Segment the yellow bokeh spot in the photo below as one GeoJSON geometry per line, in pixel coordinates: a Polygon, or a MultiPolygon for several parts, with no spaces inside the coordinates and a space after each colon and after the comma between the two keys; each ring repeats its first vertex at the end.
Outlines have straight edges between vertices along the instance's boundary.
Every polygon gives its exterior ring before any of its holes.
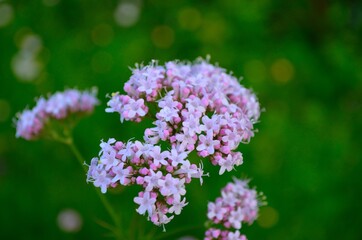
{"type": "Polygon", "coordinates": [[[272,64],[271,69],[271,73],[274,80],[279,83],[285,83],[289,81],[294,77],[295,71],[294,67],[290,61],[286,59],[278,59],[272,64]]]}
{"type": "Polygon", "coordinates": [[[158,26],[154,28],[151,34],[151,38],[153,43],[156,47],[165,49],[170,47],[173,44],[174,40],[174,30],[167,26],[158,26]]]}
{"type": "Polygon", "coordinates": [[[279,214],[274,208],[267,206],[266,207],[262,207],[260,210],[259,216],[257,221],[260,226],[264,228],[270,228],[277,224],[277,223],[279,220],[279,214]]]}
{"type": "Polygon", "coordinates": [[[197,9],[193,8],[185,8],[181,10],[180,11],[178,15],[178,19],[180,27],[187,30],[195,30],[201,26],[202,21],[202,17],[200,13],[197,9]]]}

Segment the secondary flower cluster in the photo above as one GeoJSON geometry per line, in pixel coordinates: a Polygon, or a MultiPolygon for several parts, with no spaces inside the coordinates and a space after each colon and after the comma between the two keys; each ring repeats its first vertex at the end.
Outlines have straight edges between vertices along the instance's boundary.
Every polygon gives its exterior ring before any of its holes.
{"type": "Polygon", "coordinates": [[[232,232],[228,230],[222,230],[214,228],[210,228],[205,232],[205,236],[204,240],[247,240],[246,236],[244,235],[240,235],[240,233],[237,229],[235,232],[232,232]]]}
{"type": "Polygon", "coordinates": [[[198,178],[202,181],[203,172],[202,167],[198,167],[187,159],[187,152],[180,152],[179,149],[173,148],[168,151],[162,151],[160,147],[138,141],[124,143],[110,138],[108,141],[100,144],[101,149],[99,158],[93,158],[88,172],[88,181],[92,181],[96,187],[100,187],[104,194],[109,186],[114,187],[120,184],[125,186],[134,184],[142,186],[143,189],[134,200],[139,206],[137,210],[138,214],[144,214],[147,212],[149,219],[156,225],[166,224],[173,218],[173,214],[179,215],[183,207],[187,205],[186,200],[183,196],[186,194],[185,185],[191,182],[191,178],[198,178]]]}
{"type": "Polygon", "coordinates": [[[233,239],[238,240],[246,240],[245,236],[240,234],[239,230],[242,226],[242,222],[252,224],[257,217],[259,208],[261,204],[258,200],[258,195],[255,189],[250,189],[247,180],[242,180],[234,179],[234,183],[229,183],[221,190],[221,197],[218,197],[215,202],[210,202],[208,205],[208,209],[207,218],[214,224],[221,225],[221,227],[226,228],[226,230],[222,230],[215,228],[208,229],[205,234],[205,240],[229,240],[233,239]],[[236,229],[235,232],[230,231],[231,228],[236,229]]]}
{"type": "Polygon", "coordinates": [[[212,164],[220,166],[219,175],[243,163],[242,153],[234,151],[241,142],[247,143],[254,134],[253,125],[259,119],[260,109],[256,96],[249,90],[242,86],[236,78],[226,73],[224,69],[213,65],[202,59],[193,64],[174,61],[168,62],[163,66],[159,66],[154,60],[148,66],[138,66],[134,69],[130,78],[124,85],[125,95],[114,93],[107,104],[106,112],[116,112],[120,114],[120,121],[131,121],[140,122],[146,115],[154,120],[152,127],[145,129],[143,143],[139,141],[125,143],[110,139],[106,142],[101,142],[101,149],[99,158],[94,158],[89,168],[88,181],[92,181],[96,187],[100,187],[104,194],[109,187],[114,187],[119,184],[123,185],[138,184],[144,188],[134,200],[139,206],[137,210],[140,214],[148,214],[149,220],[158,225],[167,223],[173,218],[173,214],[179,214],[182,208],[187,204],[182,196],[186,193],[184,184],[191,182],[191,178],[200,178],[201,184],[203,175],[202,164],[198,167],[187,159],[191,151],[196,151],[201,158],[209,157],[212,164]],[[169,150],[161,149],[161,141],[169,146],[169,150]]]}
{"type": "Polygon", "coordinates": [[[48,99],[41,97],[37,100],[36,105],[33,109],[27,109],[17,115],[16,126],[16,137],[21,137],[28,140],[36,139],[40,136],[44,128],[49,121],[53,119],[59,120],[68,118],[72,114],[81,114],[93,112],[95,105],[99,104],[96,95],[96,90],[94,89],[90,91],[81,91],[74,89],[69,89],[62,92],[57,92],[49,97],[48,99]]]}

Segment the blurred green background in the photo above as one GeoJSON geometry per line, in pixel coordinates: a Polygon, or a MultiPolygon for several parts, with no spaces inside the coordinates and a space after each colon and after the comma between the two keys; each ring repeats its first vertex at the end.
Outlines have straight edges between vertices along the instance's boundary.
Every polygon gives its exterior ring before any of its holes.
{"type": "MultiPolygon", "coordinates": [[[[211,61],[233,72],[237,76],[244,76],[243,84],[255,91],[265,111],[256,127],[258,131],[250,144],[239,147],[244,155],[244,164],[235,171],[218,177],[217,169],[208,164],[204,167],[212,176],[204,179],[202,189],[197,181],[189,185],[187,197],[190,203],[167,227],[168,233],[183,227],[194,227],[164,239],[173,239],[188,235],[202,239],[207,203],[218,196],[222,187],[234,176],[250,176],[254,185],[267,196],[269,206],[262,208],[259,220],[251,226],[246,226],[241,230],[251,239],[362,239],[362,217],[361,202],[362,196],[361,161],[362,138],[362,2],[357,0],[344,1],[310,0],[293,1],[271,0],[166,1],[158,0],[139,1],[81,0],[28,0],[6,1],[0,2],[0,190],[0,239],[101,239],[108,232],[97,224],[97,219],[111,221],[90,185],[86,184],[84,174],[71,152],[64,146],[51,142],[41,141],[29,142],[16,138],[12,121],[15,114],[27,106],[34,107],[34,97],[70,87],[89,88],[97,85],[102,103],[91,117],[82,120],[74,131],[76,142],[88,160],[98,154],[100,140],[112,137],[122,140],[141,137],[145,125],[132,123],[120,124],[118,114],[105,114],[106,94],[122,90],[123,83],[131,76],[128,66],[157,59],[161,62],[174,59],[189,60],[210,54],[211,61]],[[59,225],[59,217],[68,210],[82,223],[70,232],[59,225]]],[[[147,232],[156,228],[156,235],[162,235],[162,229],[154,227],[136,214],[132,199],[139,189],[132,187],[106,194],[122,217],[125,231],[135,231],[145,227],[147,232]]]]}

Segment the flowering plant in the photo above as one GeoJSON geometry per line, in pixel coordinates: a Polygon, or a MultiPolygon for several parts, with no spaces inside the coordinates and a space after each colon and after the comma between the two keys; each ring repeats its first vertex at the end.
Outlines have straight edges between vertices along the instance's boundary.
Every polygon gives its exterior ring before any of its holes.
{"type": "Polygon", "coordinates": [[[239,240],[246,240],[246,235],[241,235],[239,230],[242,226],[242,221],[251,224],[257,217],[260,206],[264,204],[262,194],[260,194],[258,199],[258,194],[255,189],[250,189],[247,180],[240,180],[235,178],[233,183],[228,183],[221,191],[222,196],[217,198],[215,202],[210,202],[208,205],[208,211],[207,216],[210,221],[208,225],[218,225],[218,228],[210,227],[205,234],[205,240],[211,240],[215,239],[226,240],[232,239],[239,240]],[[235,228],[235,232],[229,230],[235,228]],[[226,230],[220,230],[220,228],[224,228],[226,230]]]}
{"type": "MultiPolygon", "coordinates": [[[[93,158],[86,168],[88,181],[100,189],[99,195],[117,226],[119,225],[116,214],[103,196],[107,189],[119,186],[139,185],[143,188],[133,200],[138,206],[136,211],[156,225],[166,225],[186,207],[186,185],[196,178],[203,184],[203,177],[209,175],[204,172],[202,160],[206,158],[214,165],[219,167],[219,175],[230,171],[243,163],[243,156],[237,149],[240,143],[248,143],[254,135],[254,125],[258,120],[260,113],[259,103],[254,93],[240,84],[238,80],[223,69],[199,58],[195,63],[171,61],[162,66],[155,61],[146,66],[136,65],[129,80],[124,85],[125,94],[113,93],[107,104],[106,112],[116,112],[120,114],[120,121],[131,121],[140,122],[147,117],[153,119],[153,126],[145,129],[143,140],[131,140],[124,142],[111,138],[106,141],[101,140],[99,156],[93,158]],[[197,162],[189,156],[193,151],[201,158],[197,162]]],[[[18,116],[16,136],[30,140],[45,136],[69,144],[81,163],[84,161],[71,140],[71,135],[54,133],[51,123],[65,120],[76,114],[90,113],[98,103],[94,92],[82,92],[70,89],[53,95],[47,100],[40,98],[33,110],[26,110],[18,116]]],[[[245,239],[245,235],[240,235],[241,222],[251,222],[257,217],[258,203],[255,190],[249,190],[246,181],[235,180],[235,184],[230,184],[222,191],[223,197],[208,205],[208,217],[211,222],[222,225],[226,228],[235,227],[236,232],[211,228],[206,233],[205,239],[245,239]]],[[[120,229],[114,231],[115,237],[121,238],[120,229]]]]}

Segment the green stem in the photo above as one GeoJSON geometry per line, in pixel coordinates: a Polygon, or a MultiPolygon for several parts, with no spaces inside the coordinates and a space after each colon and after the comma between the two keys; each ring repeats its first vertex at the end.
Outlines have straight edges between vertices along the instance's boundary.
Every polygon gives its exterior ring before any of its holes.
{"type": "Polygon", "coordinates": [[[85,164],[85,161],[83,157],[79,151],[78,149],[73,142],[73,141],[70,137],[69,141],[65,142],[67,145],[71,150],[76,157],[76,158],[81,165],[84,171],[87,172],[87,168],[85,164]]]}
{"type": "MultiPolygon", "coordinates": [[[[108,200],[105,195],[102,194],[98,188],[94,188],[97,194],[105,208],[108,213],[114,222],[115,228],[113,228],[113,235],[114,233],[116,239],[119,240],[123,240],[122,235],[120,230],[121,228],[121,223],[116,213],[108,200]]],[[[66,138],[58,138],[54,140],[56,140],[63,143],[67,145],[76,157],[78,161],[81,165],[84,171],[87,173],[87,168],[85,164],[85,161],[82,155],[74,143],[73,139],[70,135],[66,138]]]]}

